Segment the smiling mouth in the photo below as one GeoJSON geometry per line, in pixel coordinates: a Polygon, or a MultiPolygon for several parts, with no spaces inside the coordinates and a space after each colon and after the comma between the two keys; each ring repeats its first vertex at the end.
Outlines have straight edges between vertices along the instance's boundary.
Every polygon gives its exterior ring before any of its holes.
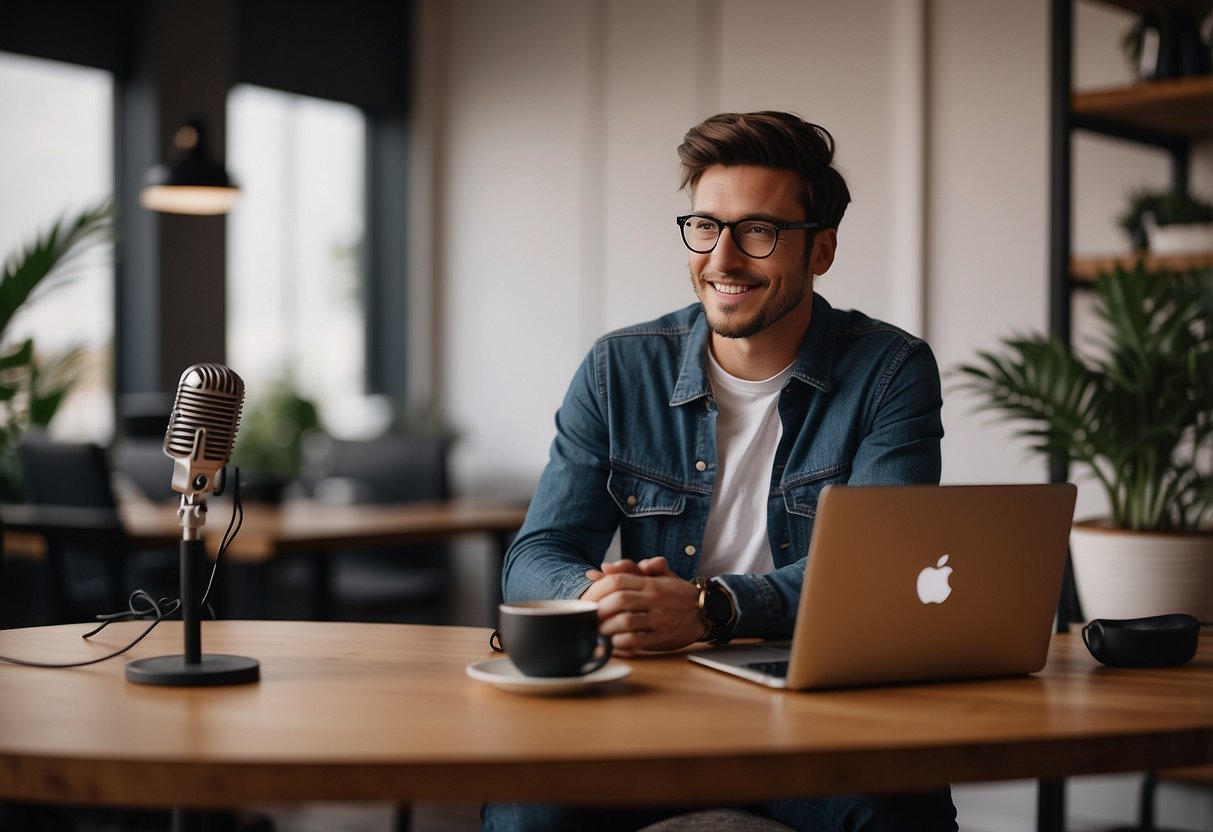
{"type": "Polygon", "coordinates": [[[746,285],[727,284],[712,282],[708,283],[717,291],[723,294],[732,295],[741,295],[755,288],[754,286],[746,285]]]}

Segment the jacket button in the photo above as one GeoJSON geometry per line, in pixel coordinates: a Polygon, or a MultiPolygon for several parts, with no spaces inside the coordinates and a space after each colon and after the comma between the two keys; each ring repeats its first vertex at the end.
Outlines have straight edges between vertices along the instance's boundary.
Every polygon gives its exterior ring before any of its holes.
{"type": "Polygon", "coordinates": [[[689,556],[695,555],[697,551],[696,547],[693,545],[687,545],[684,549],[685,554],[689,556]]]}
{"type": "Polygon", "coordinates": [[[630,507],[635,507],[639,501],[635,495],[631,495],[626,498],[626,504],[630,507]]]}
{"type": "Polygon", "coordinates": [[[702,472],[706,470],[707,466],[706,462],[702,460],[698,460],[695,464],[696,470],[702,472]]]}

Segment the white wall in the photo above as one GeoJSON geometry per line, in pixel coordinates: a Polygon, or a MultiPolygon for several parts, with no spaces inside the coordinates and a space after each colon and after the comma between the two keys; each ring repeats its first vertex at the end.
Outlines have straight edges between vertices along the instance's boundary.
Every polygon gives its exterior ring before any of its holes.
{"type": "MultiPolygon", "coordinates": [[[[466,494],[526,496],[542,469],[553,431],[552,418],[572,373],[595,337],[611,328],[648,319],[693,300],[673,217],[688,205],[677,187],[676,147],[687,127],[716,111],[774,108],[794,111],[832,130],[854,198],[840,229],[838,260],[817,288],[836,305],[857,307],[927,336],[945,371],[1008,334],[1047,327],[1049,6],[1047,0],[747,0],[511,0],[454,0],[422,4],[416,148],[421,148],[417,203],[434,220],[414,244],[415,271],[432,278],[419,286],[422,372],[463,434],[455,459],[457,487],[466,494]]],[[[1112,222],[1129,184],[1166,181],[1166,164],[1157,155],[1083,137],[1075,148],[1075,248],[1084,253],[1117,251],[1125,244],[1112,222]]],[[[1042,481],[1045,467],[958,394],[945,378],[945,482],[1042,481]]],[[[1074,71],[1079,85],[1112,84],[1127,77],[1117,47],[1127,16],[1080,3],[1076,23],[1081,56],[1074,71]]],[[[1034,809],[1030,783],[957,790],[963,814],[988,828],[1028,828],[1034,809]]],[[[1075,816],[1132,818],[1134,794],[1095,778],[1085,799],[1086,781],[1071,788],[1075,816]]],[[[1100,496],[1084,486],[1080,504],[1098,507],[1100,496]]],[[[1193,165],[1202,177],[1213,171],[1205,154],[1193,165]]]]}
{"type": "MultiPolygon", "coordinates": [[[[1047,323],[1048,75],[1048,19],[1046,2],[1000,3],[939,0],[931,4],[929,31],[927,237],[929,339],[944,372],[972,356],[975,349],[993,347],[998,337],[1020,328],[1042,329],[1047,323]]],[[[945,375],[944,420],[944,480],[953,482],[1038,481],[1046,476],[1045,467],[1008,439],[1006,427],[993,427],[994,418],[974,413],[972,401],[950,391],[956,380],[945,375]]]]}
{"type": "Polygon", "coordinates": [[[423,18],[433,31],[420,33],[433,66],[426,140],[436,146],[432,183],[437,232],[432,236],[437,326],[433,342],[436,392],[463,434],[454,462],[463,491],[527,494],[546,458],[553,416],[573,371],[595,337],[612,328],[644,320],[693,301],[673,217],[688,205],[677,189],[676,146],[689,126],[721,109],[789,109],[829,127],[840,141],[839,162],[850,179],[854,200],[841,229],[838,261],[817,287],[838,306],[854,306],[922,333],[922,86],[921,5],[913,0],[859,0],[849,3],[768,2],[533,0],[506,4],[457,0],[448,4],[427,4],[423,18]]]}

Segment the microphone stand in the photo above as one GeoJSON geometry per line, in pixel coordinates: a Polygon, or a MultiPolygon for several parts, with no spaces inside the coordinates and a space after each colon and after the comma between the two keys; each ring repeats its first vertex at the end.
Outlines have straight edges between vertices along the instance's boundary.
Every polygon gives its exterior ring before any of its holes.
{"type": "Polygon", "coordinates": [[[179,547],[180,577],[180,597],[184,636],[184,654],[141,659],[128,663],[125,669],[126,680],[136,683],[165,686],[212,686],[255,682],[259,680],[259,661],[245,657],[219,654],[203,655],[201,645],[201,592],[206,554],[201,532],[206,520],[207,505],[204,493],[191,492],[183,494],[178,512],[183,535],[179,547]]]}

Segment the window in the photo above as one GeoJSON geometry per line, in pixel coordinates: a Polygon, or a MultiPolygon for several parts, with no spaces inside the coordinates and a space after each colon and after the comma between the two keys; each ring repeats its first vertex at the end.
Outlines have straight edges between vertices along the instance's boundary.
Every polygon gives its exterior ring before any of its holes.
{"type": "MultiPolygon", "coordinates": [[[[45,230],[53,221],[99,203],[113,192],[113,77],[108,71],[0,52],[0,111],[5,115],[0,137],[0,259],[6,259],[45,230]]],[[[11,323],[4,346],[31,336],[40,357],[54,356],[78,345],[85,350],[86,360],[83,377],[65,400],[49,427],[56,437],[107,443],[113,433],[112,362],[114,287],[112,245],[94,247],[70,280],[36,293],[11,323]]]]}
{"type": "Polygon", "coordinates": [[[227,166],[243,190],[228,219],[227,362],[245,379],[249,408],[276,383],[285,382],[318,405],[327,428],[349,427],[364,403],[365,322],[361,288],[361,267],[365,230],[366,120],[355,106],[247,85],[236,86],[228,98],[227,166]]]}

